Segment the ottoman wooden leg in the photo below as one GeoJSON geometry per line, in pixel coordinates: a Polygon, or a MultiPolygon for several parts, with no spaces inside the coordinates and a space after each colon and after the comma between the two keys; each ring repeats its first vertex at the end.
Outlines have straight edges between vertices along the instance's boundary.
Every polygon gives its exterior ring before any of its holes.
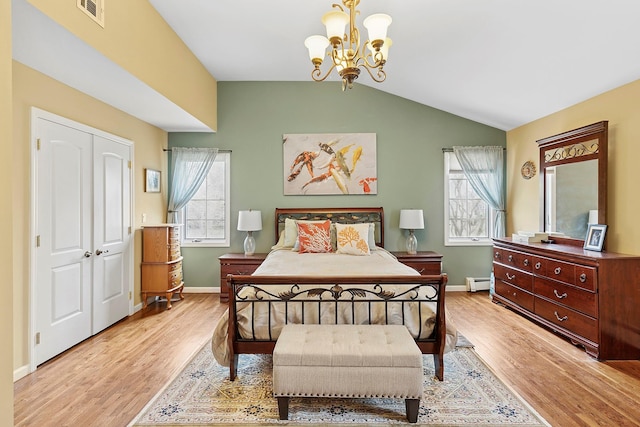
{"type": "Polygon", "coordinates": [[[278,397],[277,399],[278,401],[279,419],[282,420],[288,420],[288,413],[289,397],[278,397]]]}
{"type": "Polygon", "coordinates": [[[406,414],[407,420],[411,423],[416,423],[418,418],[419,406],[420,399],[405,399],[406,410],[406,414]]]}

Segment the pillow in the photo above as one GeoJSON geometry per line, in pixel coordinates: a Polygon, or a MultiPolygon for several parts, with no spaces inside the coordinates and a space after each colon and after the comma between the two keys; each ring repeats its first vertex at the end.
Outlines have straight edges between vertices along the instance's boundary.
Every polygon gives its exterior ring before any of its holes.
{"type": "Polygon", "coordinates": [[[330,235],[330,220],[325,220],[327,221],[315,222],[298,221],[297,228],[300,253],[323,253],[332,252],[332,249],[330,235]]]}
{"type": "MultiPolygon", "coordinates": [[[[297,223],[323,223],[327,220],[296,220],[295,237],[295,242],[293,248],[290,250],[297,252],[299,251],[299,241],[297,227],[297,223]]],[[[334,223],[330,223],[330,234],[332,249],[333,253],[337,250],[336,243],[335,227],[334,223]]]]}
{"type": "Polygon", "coordinates": [[[297,228],[296,221],[287,217],[285,220],[284,239],[284,247],[293,247],[296,241],[298,233],[297,232],[297,228]]]}
{"type": "Polygon", "coordinates": [[[369,223],[352,224],[344,224],[336,223],[337,241],[337,253],[357,255],[370,255],[370,250],[368,242],[370,229],[371,228],[369,223]]]}
{"type": "Polygon", "coordinates": [[[370,229],[369,227],[368,239],[368,243],[370,250],[376,250],[375,231],[375,223],[369,223],[370,229]]]}
{"type": "Polygon", "coordinates": [[[270,248],[273,250],[283,248],[285,247],[284,242],[285,231],[283,229],[280,233],[278,241],[275,245],[270,248]]]}

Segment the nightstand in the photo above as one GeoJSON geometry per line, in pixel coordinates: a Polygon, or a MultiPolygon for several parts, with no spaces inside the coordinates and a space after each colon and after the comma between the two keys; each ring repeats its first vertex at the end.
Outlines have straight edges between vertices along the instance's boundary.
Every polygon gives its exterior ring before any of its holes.
{"type": "Polygon", "coordinates": [[[259,267],[266,257],[267,253],[256,253],[252,255],[246,255],[243,253],[228,253],[219,257],[220,265],[220,302],[228,302],[228,290],[226,278],[228,274],[245,275],[250,275],[259,267]]]}
{"type": "Polygon", "coordinates": [[[442,254],[431,251],[422,251],[412,255],[405,252],[391,252],[402,263],[413,268],[422,275],[437,275],[441,274],[442,268],[442,254]]]}

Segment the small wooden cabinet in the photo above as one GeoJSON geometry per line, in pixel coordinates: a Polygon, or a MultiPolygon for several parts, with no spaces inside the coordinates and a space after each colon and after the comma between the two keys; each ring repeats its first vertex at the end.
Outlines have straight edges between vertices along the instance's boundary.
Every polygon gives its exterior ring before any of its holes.
{"type": "Polygon", "coordinates": [[[228,253],[219,257],[220,265],[220,302],[228,302],[228,288],[226,279],[228,274],[249,275],[253,273],[263,262],[267,255],[264,253],[256,253],[252,255],[246,255],[243,253],[228,253]]]}
{"type": "Polygon", "coordinates": [[[182,270],[182,259],[180,248],[180,226],[176,224],[159,224],[161,225],[146,226],[142,227],[142,252],[141,279],[141,289],[143,308],[147,307],[147,297],[152,296],[164,296],[167,300],[167,310],[172,308],[171,300],[174,293],[179,293],[180,299],[184,299],[183,294],[184,284],[182,270]]]}
{"type": "Polygon", "coordinates": [[[492,301],[501,303],[569,339],[572,343],[582,345],[590,355],[602,360],[640,359],[640,341],[638,337],[640,289],[640,257],[606,252],[585,251],[582,247],[569,244],[517,243],[508,238],[494,239],[493,265],[495,280],[495,293],[492,301]]]}
{"type": "Polygon", "coordinates": [[[392,252],[393,255],[402,263],[413,268],[422,275],[437,275],[441,274],[442,268],[442,255],[432,251],[422,251],[412,255],[405,252],[392,252]]]}

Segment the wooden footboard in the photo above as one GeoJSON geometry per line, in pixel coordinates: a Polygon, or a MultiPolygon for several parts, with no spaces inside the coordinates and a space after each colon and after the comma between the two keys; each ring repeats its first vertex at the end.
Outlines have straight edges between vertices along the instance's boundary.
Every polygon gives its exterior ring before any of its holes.
{"type": "Polygon", "coordinates": [[[446,327],[444,303],[447,275],[443,274],[431,276],[343,277],[272,276],[228,275],[227,280],[229,295],[228,344],[230,355],[230,380],[236,379],[239,354],[272,353],[281,327],[288,323],[339,324],[406,324],[423,354],[433,354],[436,374],[439,379],[443,379],[443,358],[446,336],[446,327]],[[239,320],[245,323],[239,326],[239,320]]]}

